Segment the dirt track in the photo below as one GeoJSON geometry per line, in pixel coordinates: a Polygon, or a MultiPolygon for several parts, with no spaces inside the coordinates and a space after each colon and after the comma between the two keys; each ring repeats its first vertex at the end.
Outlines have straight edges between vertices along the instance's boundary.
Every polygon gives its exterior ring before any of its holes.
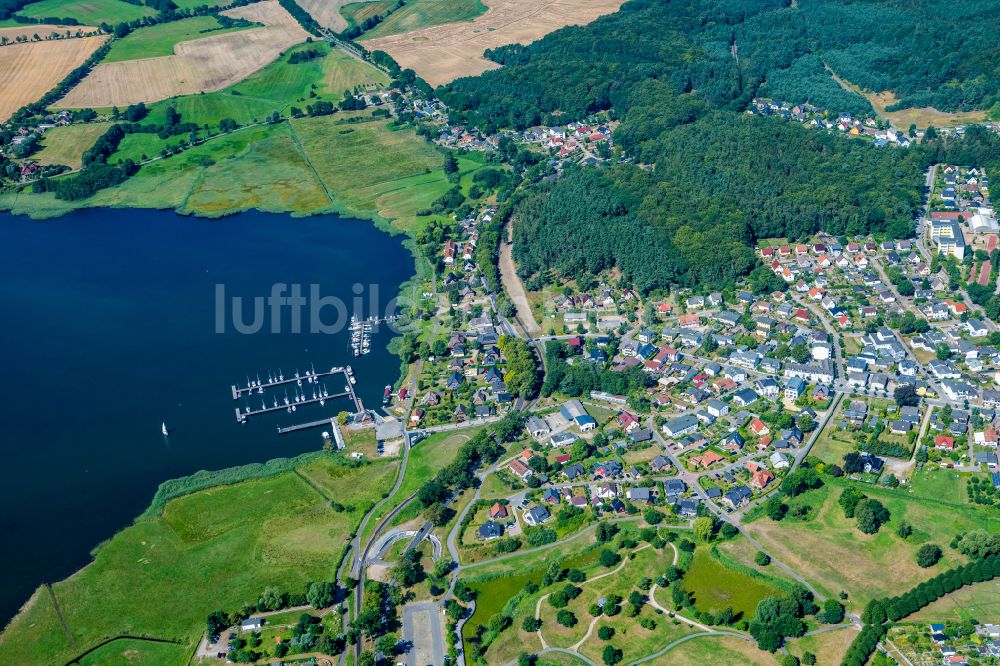
{"type": "Polygon", "coordinates": [[[522,325],[527,329],[526,333],[531,336],[535,336],[542,332],[534,317],[522,282],[516,271],[516,267],[512,255],[512,244],[508,240],[501,243],[499,259],[499,266],[501,274],[501,279],[506,291],[517,309],[517,316],[522,325]]]}
{"type": "Polygon", "coordinates": [[[411,68],[433,85],[443,84],[462,76],[475,75],[499,66],[481,56],[484,51],[498,46],[515,43],[527,44],[563,26],[587,24],[600,16],[616,11],[625,0],[483,0],[489,9],[485,14],[467,22],[445,24],[398,35],[367,40],[363,42],[369,50],[384,50],[394,57],[403,68],[411,68]]]}

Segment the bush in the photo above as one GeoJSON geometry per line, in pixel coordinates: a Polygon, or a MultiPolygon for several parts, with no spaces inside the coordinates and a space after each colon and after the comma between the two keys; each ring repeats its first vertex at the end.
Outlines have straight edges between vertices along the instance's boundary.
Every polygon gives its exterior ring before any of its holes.
{"type": "Polygon", "coordinates": [[[576,625],[578,621],[574,613],[564,609],[558,612],[556,618],[557,622],[561,625],[570,628],[576,625]]]}
{"type": "Polygon", "coordinates": [[[935,544],[925,544],[921,546],[916,555],[916,561],[919,566],[923,568],[928,568],[936,564],[942,558],[942,551],[940,547],[935,544]]]}
{"type": "Polygon", "coordinates": [[[771,558],[767,554],[762,551],[758,551],[754,556],[754,560],[758,565],[762,566],[766,566],[770,564],[771,558]]]}
{"type": "Polygon", "coordinates": [[[615,629],[612,627],[607,625],[603,625],[599,627],[597,634],[599,638],[606,641],[611,639],[615,633],[615,629]]]}
{"type": "Polygon", "coordinates": [[[527,617],[523,619],[522,627],[523,631],[531,633],[538,631],[541,626],[541,620],[534,617],[527,617]]]}

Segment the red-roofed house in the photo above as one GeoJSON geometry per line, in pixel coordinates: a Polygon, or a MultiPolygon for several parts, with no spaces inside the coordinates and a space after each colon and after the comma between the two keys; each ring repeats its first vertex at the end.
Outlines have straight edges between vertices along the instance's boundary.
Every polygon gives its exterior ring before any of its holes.
{"type": "Polygon", "coordinates": [[[937,435],[934,440],[934,445],[936,449],[949,450],[953,450],[955,445],[954,438],[944,435],[937,435]]]}
{"type": "Polygon", "coordinates": [[[508,510],[506,506],[499,503],[494,503],[489,511],[489,518],[494,520],[508,517],[508,510]]]}
{"type": "Polygon", "coordinates": [[[759,489],[764,489],[769,483],[773,481],[775,477],[771,471],[766,469],[762,469],[753,474],[750,481],[750,485],[759,489]]]}
{"type": "Polygon", "coordinates": [[[754,417],[749,426],[749,428],[755,435],[760,436],[766,435],[770,433],[770,428],[757,417],[754,417]]]}
{"type": "Polygon", "coordinates": [[[718,462],[721,462],[727,459],[723,456],[713,451],[707,451],[704,455],[699,458],[691,459],[695,462],[706,468],[718,462]]]}
{"type": "Polygon", "coordinates": [[[638,416],[628,411],[623,411],[618,417],[617,421],[620,427],[622,427],[627,433],[640,426],[640,421],[638,416]]]}

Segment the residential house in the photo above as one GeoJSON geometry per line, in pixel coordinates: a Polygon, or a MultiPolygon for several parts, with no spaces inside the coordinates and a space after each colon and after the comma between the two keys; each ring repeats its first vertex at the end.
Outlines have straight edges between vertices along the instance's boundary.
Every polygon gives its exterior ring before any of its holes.
{"type": "Polygon", "coordinates": [[[490,541],[501,537],[504,532],[504,526],[492,520],[488,520],[478,528],[478,536],[485,541],[490,541]]]}
{"type": "Polygon", "coordinates": [[[525,522],[532,526],[540,525],[550,518],[551,515],[546,507],[542,506],[536,506],[523,513],[525,522]]]}

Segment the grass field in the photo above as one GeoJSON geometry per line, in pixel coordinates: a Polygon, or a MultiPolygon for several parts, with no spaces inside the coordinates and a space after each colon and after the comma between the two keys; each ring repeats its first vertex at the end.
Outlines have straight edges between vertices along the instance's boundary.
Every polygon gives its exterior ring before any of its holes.
{"type": "Polygon", "coordinates": [[[779,568],[771,565],[761,566],[753,560],[758,551],[746,538],[738,537],[717,543],[720,560],[724,566],[730,566],[736,568],[745,567],[770,578],[789,583],[794,583],[793,579],[779,568]]]}
{"type": "Polygon", "coordinates": [[[343,5],[340,9],[340,14],[346,22],[348,26],[352,27],[360,24],[371,17],[383,14],[396,5],[395,0],[375,0],[370,2],[353,2],[343,5]]]}
{"type": "Polygon", "coordinates": [[[173,55],[174,46],[178,43],[241,30],[246,28],[223,28],[214,16],[196,16],[187,19],[145,27],[131,33],[124,38],[116,41],[103,61],[105,63],[173,55]]]}
{"type": "Polygon", "coordinates": [[[810,652],[819,657],[818,664],[836,664],[841,663],[843,657],[851,643],[858,634],[858,630],[854,626],[841,629],[804,637],[792,640],[787,643],[787,648],[790,653],[801,658],[805,652],[810,652]]]}
{"type": "MultiPolygon", "coordinates": [[[[826,428],[819,436],[810,453],[828,464],[835,464],[842,465],[844,455],[858,449],[852,433],[835,427],[838,416],[836,413],[830,420],[826,428]]],[[[847,404],[846,399],[841,405],[847,404]]]]}
{"type": "Polygon", "coordinates": [[[386,19],[365,34],[365,38],[376,38],[408,32],[447,23],[469,21],[485,13],[488,8],[479,0],[409,0],[405,6],[389,15],[386,19]]]}
{"type": "MultiPolygon", "coordinates": [[[[674,648],[659,658],[644,663],[654,666],[736,666],[777,666],[779,662],[776,656],[758,649],[753,642],[730,636],[704,636],[692,639],[674,648]]],[[[836,662],[819,661],[823,664],[836,662]]]]}
{"type": "Polygon", "coordinates": [[[1000,581],[995,580],[964,587],[941,598],[909,617],[904,621],[916,623],[958,621],[974,619],[981,623],[1000,623],[1000,581]]]}
{"type": "MultiPolygon", "coordinates": [[[[57,84],[71,71],[80,65],[107,40],[107,36],[102,35],[64,40],[33,42],[5,46],[0,49],[0,89],[4,94],[0,96],[0,122],[7,120],[16,110],[28,103],[36,101],[57,84]]],[[[132,6],[120,1],[123,6],[132,6]]]]}
{"type": "Polygon", "coordinates": [[[111,123],[90,123],[57,127],[47,131],[44,137],[42,150],[34,156],[40,164],[63,164],[75,169],[81,166],[82,154],[93,146],[98,137],[102,135],[111,123]]]}
{"type": "Polygon", "coordinates": [[[968,496],[966,490],[968,483],[968,475],[958,473],[953,470],[940,469],[935,466],[925,465],[922,469],[915,471],[910,480],[910,491],[915,496],[962,504],[967,502],[968,496]]]}
{"type": "Polygon", "coordinates": [[[185,664],[191,650],[189,647],[177,644],[129,639],[119,639],[105,645],[75,662],[81,666],[165,666],[181,664],[185,664]]]}
{"type": "Polygon", "coordinates": [[[363,512],[392,483],[396,462],[382,462],[351,469],[325,455],[304,464],[298,471],[350,507],[350,511],[334,512],[324,497],[295,473],[208,489],[169,502],[161,515],[136,521],[99,548],[92,563],[67,580],[54,585],[54,591],[76,646],[70,646],[57,620],[49,595],[40,590],[6,630],[0,643],[0,664],[63,664],[104,639],[129,633],[180,641],[184,644],[183,665],[203,630],[205,615],[216,608],[235,609],[256,598],[267,585],[285,590],[298,592],[311,580],[324,580],[331,576],[338,557],[363,512]]]}
{"type": "Polygon", "coordinates": [[[946,545],[956,533],[979,528],[995,531],[1000,530],[1000,517],[994,511],[972,506],[955,505],[929,499],[909,496],[904,490],[892,491],[872,486],[860,486],[865,494],[881,501],[890,510],[891,518],[876,535],[866,535],[857,530],[855,521],[846,519],[837,501],[843,489],[851,482],[826,478],[826,487],[804,493],[793,501],[797,504],[808,504],[816,509],[816,519],[809,521],[784,520],[778,524],[764,517],[745,525],[747,529],[774,556],[795,570],[827,596],[834,596],[843,590],[850,595],[848,605],[858,611],[870,598],[901,592],[964,560],[946,545]],[[944,557],[941,563],[928,569],[919,568],[915,562],[916,551],[922,543],[935,543],[944,547],[944,557]],[[912,525],[914,532],[907,540],[900,539],[895,533],[901,519],[912,525]],[[893,571],[891,576],[884,576],[886,571],[893,571]]]}
{"type": "Polygon", "coordinates": [[[752,617],[759,602],[767,596],[781,596],[781,590],[765,581],[726,567],[711,555],[709,549],[705,547],[696,549],[691,566],[684,579],[686,589],[693,594],[695,607],[699,610],[706,612],[730,607],[744,618],[752,617]]]}
{"type": "Polygon", "coordinates": [[[154,15],[157,11],[148,7],[135,5],[118,0],[42,0],[28,5],[16,13],[31,18],[73,18],[85,25],[99,25],[103,22],[112,25],[154,15]]]}

